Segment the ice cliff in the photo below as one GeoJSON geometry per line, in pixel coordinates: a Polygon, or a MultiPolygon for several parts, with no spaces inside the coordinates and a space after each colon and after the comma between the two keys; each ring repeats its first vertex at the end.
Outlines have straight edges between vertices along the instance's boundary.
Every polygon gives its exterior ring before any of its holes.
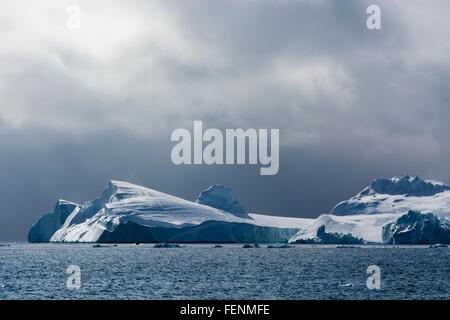
{"type": "Polygon", "coordinates": [[[409,211],[408,213],[402,216],[392,223],[385,225],[382,230],[383,243],[390,244],[435,244],[439,243],[446,244],[450,244],[450,220],[447,218],[438,217],[431,213],[423,214],[417,211],[409,211]]]}
{"type": "Polygon", "coordinates": [[[69,216],[72,213],[78,214],[80,212],[81,206],[77,204],[68,201],[62,200],[58,200],[53,211],[42,216],[40,218],[31,228],[28,238],[29,242],[48,242],[56,231],[62,227],[69,216]]]}

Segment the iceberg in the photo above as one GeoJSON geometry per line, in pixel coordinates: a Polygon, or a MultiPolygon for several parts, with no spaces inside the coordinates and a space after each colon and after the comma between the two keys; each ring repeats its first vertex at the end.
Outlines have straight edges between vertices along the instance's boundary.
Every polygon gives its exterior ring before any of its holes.
{"type": "Polygon", "coordinates": [[[448,245],[444,244],[432,244],[434,245],[430,245],[429,248],[448,248],[448,245]]]}
{"type": "MultiPolygon", "coordinates": [[[[360,238],[369,243],[385,243],[383,227],[396,223],[399,219],[410,211],[418,211],[425,214],[430,213],[441,221],[446,218],[450,217],[450,186],[443,183],[406,175],[401,177],[386,178],[374,180],[370,185],[348,200],[340,202],[327,214],[321,215],[291,238],[289,242],[296,243],[314,242],[319,229],[324,226],[328,233],[348,234],[356,238],[360,238]]],[[[338,244],[338,239],[331,240],[338,244]]]]}
{"type": "Polygon", "coordinates": [[[321,215],[315,219],[290,218],[248,212],[236,198],[231,189],[220,185],[214,185],[201,192],[196,201],[191,201],[127,182],[111,180],[108,186],[97,199],[80,204],[58,199],[53,211],[40,217],[30,230],[28,238],[29,242],[81,242],[104,243],[301,243],[342,244],[376,243],[397,244],[410,243],[445,244],[449,243],[448,236],[450,212],[450,186],[436,181],[424,180],[418,177],[403,176],[375,180],[367,187],[351,198],[336,205],[329,213],[321,215]]]}
{"type": "Polygon", "coordinates": [[[397,177],[386,179],[376,179],[367,187],[353,197],[336,205],[330,213],[334,215],[343,216],[357,214],[384,214],[388,213],[397,214],[404,214],[410,210],[414,210],[423,212],[427,211],[432,212],[439,216],[450,216],[450,186],[444,184],[440,182],[424,180],[418,177],[411,177],[407,175],[402,177],[397,177]]]}
{"type": "MultiPolygon", "coordinates": [[[[331,214],[324,214],[312,221],[309,225],[302,229],[293,237],[288,241],[292,243],[303,243],[307,240],[316,238],[319,229],[323,226],[326,228],[327,233],[349,234],[357,238],[362,238],[365,242],[372,243],[382,243],[382,228],[385,224],[393,222],[400,216],[397,214],[380,214],[370,215],[358,214],[346,216],[338,216],[331,214]]],[[[339,244],[337,243],[333,243],[327,242],[330,244],[339,244]]],[[[309,241],[313,243],[315,241],[309,241]]]]}
{"type": "Polygon", "coordinates": [[[408,213],[402,216],[394,222],[386,225],[382,228],[383,243],[388,244],[450,244],[450,220],[446,218],[438,217],[431,213],[424,214],[418,211],[410,211],[408,213]]]}
{"type": "Polygon", "coordinates": [[[257,243],[253,244],[244,244],[242,248],[260,248],[259,244],[257,243]]]}
{"type": "Polygon", "coordinates": [[[359,246],[349,245],[345,244],[343,245],[338,245],[334,248],[339,249],[360,249],[364,247],[359,246]]]}
{"type": "Polygon", "coordinates": [[[104,243],[131,243],[224,242],[237,243],[280,242],[289,240],[295,233],[310,223],[312,219],[290,218],[248,213],[236,199],[229,188],[215,185],[202,192],[196,202],[186,200],[148,188],[122,181],[111,180],[108,186],[97,199],[80,204],[59,200],[53,211],[42,216],[31,228],[28,238],[29,242],[81,242],[104,243]]]}
{"type": "Polygon", "coordinates": [[[153,248],[181,248],[181,246],[175,243],[168,243],[162,242],[164,243],[159,243],[154,245],[153,248]]]}
{"type": "Polygon", "coordinates": [[[117,247],[117,246],[116,244],[112,245],[103,245],[95,244],[94,243],[93,248],[104,248],[117,247]]]}
{"type": "Polygon", "coordinates": [[[363,244],[366,242],[362,238],[358,238],[349,233],[345,234],[341,233],[327,233],[325,225],[323,225],[318,228],[316,232],[316,236],[312,238],[304,239],[300,238],[296,240],[292,240],[291,243],[316,244],[363,244]]]}
{"type": "Polygon", "coordinates": [[[291,248],[291,246],[286,243],[277,243],[269,245],[268,244],[267,248],[272,249],[280,249],[291,248]]]}

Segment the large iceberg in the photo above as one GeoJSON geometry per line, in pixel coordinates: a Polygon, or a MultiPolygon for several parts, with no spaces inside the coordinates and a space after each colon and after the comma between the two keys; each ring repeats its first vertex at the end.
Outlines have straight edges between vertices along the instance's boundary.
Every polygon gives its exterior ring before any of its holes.
{"type": "MultiPolygon", "coordinates": [[[[367,187],[353,197],[336,205],[329,214],[322,214],[309,225],[301,229],[289,242],[306,242],[315,238],[320,227],[324,226],[329,233],[350,234],[355,237],[364,239],[364,241],[376,243],[390,242],[384,235],[383,227],[387,225],[401,225],[402,221],[398,220],[411,210],[421,212],[425,214],[429,213],[438,218],[450,217],[450,186],[439,182],[424,180],[418,177],[405,176],[383,179],[376,179],[367,187]]],[[[419,233],[427,233],[427,229],[417,229],[419,233]]]]}
{"type": "Polygon", "coordinates": [[[418,177],[405,176],[386,179],[377,179],[355,196],[336,205],[330,213],[321,215],[315,219],[290,218],[248,213],[229,188],[218,185],[214,185],[202,192],[195,202],[190,201],[130,183],[119,181],[110,181],[109,185],[99,198],[82,204],[59,200],[53,211],[42,216],[32,227],[29,233],[30,242],[176,242],[220,242],[247,243],[266,242],[321,243],[449,243],[448,236],[450,212],[450,186],[439,182],[423,180],[418,177]]]}
{"type": "Polygon", "coordinates": [[[62,200],[59,200],[53,212],[43,215],[31,228],[28,238],[30,242],[109,242],[113,243],[152,242],[273,242],[287,241],[298,231],[310,223],[310,219],[279,217],[248,213],[236,199],[229,188],[215,185],[201,193],[197,201],[193,202],[137,185],[120,181],[110,181],[108,188],[96,199],[80,205],[62,200]]]}

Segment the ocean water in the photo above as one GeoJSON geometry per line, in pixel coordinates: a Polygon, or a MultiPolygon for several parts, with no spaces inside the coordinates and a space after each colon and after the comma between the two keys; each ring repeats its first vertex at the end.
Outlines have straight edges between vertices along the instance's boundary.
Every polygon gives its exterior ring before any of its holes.
{"type": "Polygon", "coordinates": [[[225,245],[221,249],[209,244],[199,245],[188,245],[182,248],[155,248],[151,245],[121,245],[105,248],[95,248],[90,244],[12,244],[8,246],[0,246],[0,299],[242,299],[450,299],[450,248],[429,249],[425,246],[409,246],[397,247],[365,246],[361,248],[337,248],[333,246],[297,246],[286,249],[269,249],[265,247],[246,249],[239,245],[225,245]],[[368,276],[366,268],[370,265],[380,266],[381,290],[369,290],[366,285],[368,276]],[[68,289],[66,283],[69,276],[66,272],[69,265],[78,265],[81,271],[81,289],[68,289]]]}

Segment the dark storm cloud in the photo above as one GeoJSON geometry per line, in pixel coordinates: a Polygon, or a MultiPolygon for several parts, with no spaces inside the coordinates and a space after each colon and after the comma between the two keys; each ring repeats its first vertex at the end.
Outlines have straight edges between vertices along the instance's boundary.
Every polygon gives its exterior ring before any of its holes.
{"type": "Polygon", "coordinates": [[[40,214],[51,209],[57,197],[79,202],[96,197],[110,178],[127,180],[191,199],[211,183],[231,185],[240,200],[252,211],[284,215],[312,217],[330,210],[335,204],[360,190],[374,178],[408,173],[449,181],[450,63],[449,23],[446,15],[450,8],[448,1],[377,1],[382,10],[382,30],[369,31],[365,25],[367,1],[274,1],[193,1],[186,1],[78,2],[83,14],[82,30],[70,31],[65,26],[67,2],[3,2],[0,14],[0,164],[1,172],[0,239],[23,240],[30,225],[40,214]],[[281,128],[280,172],[275,177],[261,177],[257,167],[210,166],[192,167],[174,166],[170,160],[170,132],[180,126],[191,128],[193,120],[203,120],[207,127],[230,128],[242,127],[281,128]]]}

